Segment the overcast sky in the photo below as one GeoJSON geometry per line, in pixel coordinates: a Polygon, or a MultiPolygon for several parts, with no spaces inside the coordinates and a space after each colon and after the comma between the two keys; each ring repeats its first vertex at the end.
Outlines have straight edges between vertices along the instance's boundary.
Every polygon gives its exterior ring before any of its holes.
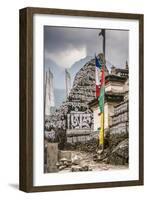
{"type": "MultiPolygon", "coordinates": [[[[45,26],[44,29],[44,39],[45,61],[45,65],[48,65],[48,60],[52,60],[53,61],[62,68],[70,68],[72,64],[81,59],[87,56],[92,56],[93,58],[95,54],[102,53],[102,36],[98,36],[100,31],[99,29],[75,28],[61,27],[55,27],[45,26]]],[[[128,31],[118,30],[106,30],[106,60],[108,61],[115,66],[123,68],[125,65],[127,59],[128,62],[128,56],[129,48],[128,44],[129,40],[129,33],[128,31]]]]}

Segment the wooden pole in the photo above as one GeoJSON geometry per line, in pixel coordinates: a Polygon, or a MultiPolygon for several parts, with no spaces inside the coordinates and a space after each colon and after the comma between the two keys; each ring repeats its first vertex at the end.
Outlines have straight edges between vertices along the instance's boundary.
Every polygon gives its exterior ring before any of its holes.
{"type": "Polygon", "coordinates": [[[105,124],[104,126],[105,122],[105,110],[104,112],[105,106],[105,56],[104,58],[104,91],[103,104],[103,139],[102,152],[104,149],[104,132],[105,124]]]}
{"type": "Polygon", "coordinates": [[[102,32],[103,40],[103,49],[104,59],[104,63],[105,61],[105,29],[102,29],[103,33],[102,32]]]}
{"type": "Polygon", "coordinates": [[[101,32],[99,34],[100,37],[102,34],[103,38],[103,54],[105,59],[105,51],[106,49],[105,48],[106,44],[105,46],[106,40],[106,36],[105,38],[106,32],[105,34],[105,29],[101,29],[101,32]]]}
{"type": "Polygon", "coordinates": [[[105,105],[105,29],[103,29],[103,52],[104,56],[103,60],[104,64],[104,92],[103,105],[104,106],[103,111],[103,144],[102,151],[104,151],[104,136],[105,122],[105,111],[104,113],[105,105]]]}
{"type": "Polygon", "coordinates": [[[104,112],[105,104],[104,106],[105,102],[105,49],[106,51],[105,46],[106,42],[105,44],[105,38],[106,34],[105,33],[105,29],[102,29],[100,33],[99,32],[99,36],[102,35],[103,37],[103,60],[104,74],[104,84],[103,82],[104,86],[104,90],[103,105],[103,137],[102,135],[103,139],[102,150],[103,153],[104,147],[104,131],[105,125],[104,127],[105,121],[105,116],[104,112]]]}

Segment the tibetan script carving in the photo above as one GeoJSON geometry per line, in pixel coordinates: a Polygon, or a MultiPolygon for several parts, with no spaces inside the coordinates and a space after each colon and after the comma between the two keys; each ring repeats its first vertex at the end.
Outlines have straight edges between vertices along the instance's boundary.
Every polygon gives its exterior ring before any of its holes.
{"type": "Polygon", "coordinates": [[[93,121],[93,117],[91,113],[77,112],[71,112],[71,113],[67,115],[67,123],[68,129],[91,129],[91,128],[93,121]]]}

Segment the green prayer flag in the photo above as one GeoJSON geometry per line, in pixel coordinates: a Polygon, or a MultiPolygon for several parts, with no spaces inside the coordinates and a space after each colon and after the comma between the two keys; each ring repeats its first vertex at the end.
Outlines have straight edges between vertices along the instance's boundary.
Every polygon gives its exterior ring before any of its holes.
{"type": "Polygon", "coordinates": [[[103,111],[104,113],[104,85],[102,85],[100,91],[100,95],[98,99],[99,106],[101,114],[103,111]]]}

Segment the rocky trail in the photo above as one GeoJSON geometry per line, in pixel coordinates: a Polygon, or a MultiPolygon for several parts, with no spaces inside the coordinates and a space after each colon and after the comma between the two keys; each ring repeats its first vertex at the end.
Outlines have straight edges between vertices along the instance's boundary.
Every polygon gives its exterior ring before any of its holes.
{"type": "Polygon", "coordinates": [[[119,170],[126,169],[129,167],[126,165],[113,165],[107,164],[103,162],[97,162],[93,160],[93,155],[94,154],[85,152],[77,151],[70,151],[71,153],[71,160],[64,158],[60,159],[58,164],[57,164],[59,169],[59,173],[70,172],[87,171],[95,171],[112,170],[119,170]]]}

